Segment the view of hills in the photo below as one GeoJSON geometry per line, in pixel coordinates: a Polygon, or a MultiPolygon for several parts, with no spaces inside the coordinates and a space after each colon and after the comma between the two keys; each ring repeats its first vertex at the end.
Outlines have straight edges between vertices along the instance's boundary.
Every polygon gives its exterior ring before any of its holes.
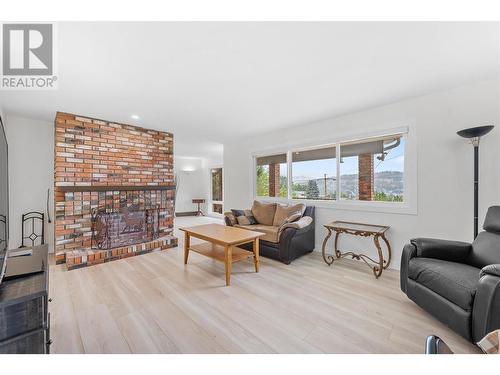
{"type": "MultiPolygon", "coordinates": [[[[382,172],[376,172],[374,180],[375,182],[375,192],[385,193],[387,195],[403,195],[404,183],[403,173],[399,171],[384,171],[382,172]]],[[[341,176],[341,190],[343,194],[347,194],[350,198],[358,195],[358,174],[352,174],[350,175],[345,175],[341,176]]]]}
{"type": "MultiPolygon", "coordinates": [[[[403,195],[404,185],[404,177],[403,172],[397,171],[383,171],[375,173],[375,191],[379,196],[400,197],[403,195]]],[[[309,181],[313,181],[316,185],[319,192],[319,197],[325,199],[325,185],[326,187],[326,197],[331,198],[335,196],[336,183],[336,179],[332,177],[314,179],[310,180],[305,178],[298,177],[294,179],[292,195],[296,197],[306,197],[307,195],[309,181]]],[[[341,175],[341,186],[342,196],[346,198],[355,198],[358,194],[358,174],[341,175]]]]}

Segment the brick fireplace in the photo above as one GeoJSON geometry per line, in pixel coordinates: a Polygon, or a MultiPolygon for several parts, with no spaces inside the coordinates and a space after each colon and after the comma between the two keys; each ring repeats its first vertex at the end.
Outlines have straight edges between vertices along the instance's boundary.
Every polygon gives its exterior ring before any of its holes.
{"type": "Polygon", "coordinates": [[[66,263],[68,269],[81,267],[140,254],[158,249],[165,249],[177,246],[177,240],[173,235],[174,190],[173,173],[173,138],[172,134],[65,113],[57,113],[55,121],[55,242],[57,263],[66,263]]]}

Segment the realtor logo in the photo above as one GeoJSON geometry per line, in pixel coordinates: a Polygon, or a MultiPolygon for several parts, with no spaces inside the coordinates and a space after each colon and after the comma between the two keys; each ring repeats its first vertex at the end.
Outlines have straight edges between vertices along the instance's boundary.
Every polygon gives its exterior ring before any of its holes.
{"type": "Polygon", "coordinates": [[[2,24],[2,70],[1,89],[55,89],[57,78],[54,74],[54,24],[42,23],[44,24],[2,24]]]}

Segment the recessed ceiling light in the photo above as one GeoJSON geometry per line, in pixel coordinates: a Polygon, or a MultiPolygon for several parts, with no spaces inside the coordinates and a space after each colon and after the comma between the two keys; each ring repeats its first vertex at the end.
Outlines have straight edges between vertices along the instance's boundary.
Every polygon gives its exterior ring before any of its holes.
{"type": "Polygon", "coordinates": [[[138,115],[134,114],[130,116],[132,117],[131,118],[135,120],[139,120],[140,118],[138,115]]]}

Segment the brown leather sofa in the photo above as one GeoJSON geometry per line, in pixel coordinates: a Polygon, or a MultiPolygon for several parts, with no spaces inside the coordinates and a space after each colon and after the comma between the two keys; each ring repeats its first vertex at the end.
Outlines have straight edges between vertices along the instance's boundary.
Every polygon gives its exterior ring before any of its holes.
{"type": "MultiPolygon", "coordinates": [[[[276,203],[266,203],[255,201],[251,210],[233,210],[225,213],[225,221],[226,225],[257,231],[265,234],[260,240],[260,255],[280,261],[286,264],[303,255],[313,251],[315,246],[315,207],[302,204],[284,206],[276,203]],[[240,218],[244,216],[243,220],[238,220],[237,214],[240,218]],[[248,218],[250,218],[250,222],[256,221],[250,225],[248,218]]],[[[252,245],[248,244],[246,247],[250,249],[252,245]]]]}

